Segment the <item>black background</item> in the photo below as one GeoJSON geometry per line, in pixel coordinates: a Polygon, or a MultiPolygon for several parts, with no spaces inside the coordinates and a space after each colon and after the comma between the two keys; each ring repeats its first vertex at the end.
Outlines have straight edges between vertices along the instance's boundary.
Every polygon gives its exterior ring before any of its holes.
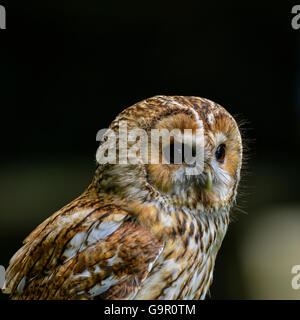
{"type": "Polygon", "coordinates": [[[104,127],[124,108],[140,100],[157,94],[176,95],[193,95],[207,97],[223,105],[232,113],[241,115],[242,119],[248,120],[260,154],[267,152],[274,153],[280,145],[295,149],[295,137],[298,133],[296,107],[296,79],[299,33],[291,28],[291,4],[284,1],[219,2],[198,1],[182,3],[178,2],[134,2],[115,1],[111,2],[91,1],[29,1],[25,3],[7,6],[7,31],[1,31],[1,80],[2,138],[2,161],[34,154],[95,153],[95,132],[104,127]]]}
{"type": "MultiPolygon", "coordinates": [[[[300,139],[299,120],[300,116],[299,95],[300,32],[292,29],[291,24],[293,3],[286,1],[213,1],[150,2],[136,1],[41,1],[27,0],[21,3],[10,4],[0,1],[7,9],[7,30],[0,30],[0,62],[1,154],[0,163],[3,173],[15,172],[12,177],[3,179],[0,187],[1,195],[7,197],[7,186],[4,181],[10,181],[11,211],[6,207],[0,211],[0,215],[15,215],[14,219],[22,222],[1,232],[1,264],[8,266],[8,259],[20,245],[20,241],[39,223],[46,217],[80,193],[92,178],[97,144],[95,137],[98,130],[106,128],[120,111],[138,101],[157,94],[202,96],[218,102],[239,119],[247,121],[244,134],[250,147],[247,171],[255,178],[257,166],[278,165],[272,174],[278,184],[278,190],[289,181],[289,188],[284,197],[274,200],[271,195],[268,201],[295,202],[299,201],[298,172],[300,139]],[[63,163],[63,168],[69,169],[78,184],[68,193],[57,198],[56,193],[67,178],[59,173],[55,178],[57,185],[47,186],[55,206],[45,202],[45,213],[27,224],[26,214],[35,206],[36,195],[34,189],[29,194],[31,206],[22,211],[22,201],[19,172],[28,167],[43,166],[50,163],[63,163]],[[79,165],[85,173],[84,178],[76,179],[76,170],[72,171],[73,161],[79,165]]],[[[245,298],[242,280],[231,283],[235,277],[224,280],[222,272],[234,264],[236,280],[239,275],[239,268],[233,252],[239,231],[233,231],[220,254],[211,298],[245,298]]],[[[250,196],[245,211],[264,203],[265,199],[257,200],[257,194],[264,190],[265,186],[245,183],[250,196]]],[[[47,183],[45,176],[41,176],[43,183],[47,183]]]]}

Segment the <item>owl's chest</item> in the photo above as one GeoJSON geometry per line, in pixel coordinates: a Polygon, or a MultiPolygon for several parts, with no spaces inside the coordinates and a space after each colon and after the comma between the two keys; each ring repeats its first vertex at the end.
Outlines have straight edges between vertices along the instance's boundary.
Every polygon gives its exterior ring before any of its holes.
{"type": "Polygon", "coordinates": [[[227,230],[227,225],[220,222],[217,226],[215,221],[196,219],[186,222],[184,232],[167,241],[162,252],[155,263],[151,271],[137,295],[135,299],[204,299],[207,292],[212,281],[214,266],[216,255],[227,230]]]}

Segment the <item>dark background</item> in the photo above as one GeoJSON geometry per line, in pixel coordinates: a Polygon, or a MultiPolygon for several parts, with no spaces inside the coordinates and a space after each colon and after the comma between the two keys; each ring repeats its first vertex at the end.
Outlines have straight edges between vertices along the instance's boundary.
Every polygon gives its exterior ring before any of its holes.
{"type": "Polygon", "coordinates": [[[0,30],[0,106],[1,110],[0,207],[0,264],[7,267],[11,256],[21,245],[21,241],[45,218],[80,194],[91,181],[95,165],[96,131],[107,127],[120,111],[138,101],[157,94],[174,95],[194,95],[208,98],[219,103],[240,120],[246,120],[244,134],[245,142],[249,147],[248,158],[241,189],[240,205],[247,214],[237,212],[217,259],[214,282],[211,291],[211,299],[241,299],[300,298],[300,292],[290,287],[292,265],[300,263],[298,230],[300,236],[299,162],[300,150],[300,30],[293,30],[291,24],[293,3],[286,1],[215,2],[205,1],[184,2],[100,1],[46,1],[28,0],[21,4],[1,3],[7,9],[7,30],[0,30]],[[295,238],[290,239],[291,226],[295,227],[295,238]],[[279,222],[279,230],[271,225],[274,219],[279,222]],[[283,258],[285,248],[290,250],[288,256],[283,258]],[[283,261],[287,262],[281,269],[277,266],[283,261]]]}

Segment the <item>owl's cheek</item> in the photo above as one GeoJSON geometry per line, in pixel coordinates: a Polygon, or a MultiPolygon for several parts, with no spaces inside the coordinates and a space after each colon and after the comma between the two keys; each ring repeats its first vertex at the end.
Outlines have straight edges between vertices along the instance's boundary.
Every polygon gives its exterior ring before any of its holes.
{"type": "Polygon", "coordinates": [[[241,157],[240,153],[236,152],[233,152],[228,154],[226,160],[222,166],[221,167],[224,173],[225,171],[226,175],[226,176],[232,180],[238,175],[239,175],[240,165],[241,161],[241,157]]]}
{"type": "Polygon", "coordinates": [[[217,170],[214,170],[214,177],[212,186],[211,191],[208,195],[208,197],[210,201],[213,205],[218,207],[222,207],[228,204],[233,199],[235,186],[236,185],[235,178],[230,175],[224,168],[218,166],[217,170]]]}
{"type": "Polygon", "coordinates": [[[173,186],[174,180],[175,175],[176,177],[176,171],[178,170],[178,166],[175,166],[163,164],[150,164],[147,166],[148,176],[149,182],[157,189],[162,192],[167,193],[171,192],[173,186]]]}

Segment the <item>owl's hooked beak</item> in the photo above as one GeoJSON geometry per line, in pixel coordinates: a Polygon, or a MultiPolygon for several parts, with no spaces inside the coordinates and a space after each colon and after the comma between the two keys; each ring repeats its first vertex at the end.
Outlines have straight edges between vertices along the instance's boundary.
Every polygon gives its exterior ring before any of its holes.
{"type": "Polygon", "coordinates": [[[205,171],[206,175],[206,179],[205,190],[207,194],[211,191],[212,185],[212,177],[210,168],[207,168],[205,171]]]}

